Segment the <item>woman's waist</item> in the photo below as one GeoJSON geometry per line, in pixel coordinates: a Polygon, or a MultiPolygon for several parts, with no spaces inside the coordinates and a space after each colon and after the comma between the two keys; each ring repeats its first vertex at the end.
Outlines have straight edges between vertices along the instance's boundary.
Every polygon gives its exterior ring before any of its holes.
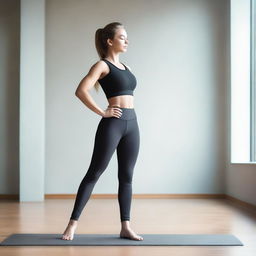
{"type": "Polygon", "coordinates": [[[107,107],[115,107],[128,109],[129,108],[134,108],[133,99],[134,97],[130,95],[122,95],[118,96],[112,97],[108,99],[109,106],[107,107]]]}
{"type": "Polygon", "coordinates": [[[134,109],[134,106],[130,106],[129,104],[129,106],[123,105],[119,106],[121,105],[108,105],[108,108],[115,108],[113,107],[124,109],[134,109]]]}
{"type": "MultiPolygon", "coordinates": [[[[136,118],[137,116],[136,117],[136,112],[134,108],[129,108],[116,106],[112,106],[112,107],[116,107],[122,110],[122,114],[120,118],[119,119],[127,120],[131,120],[136,118]]],[[[112,117],[115,118],[117,117],[112,117]]]]}

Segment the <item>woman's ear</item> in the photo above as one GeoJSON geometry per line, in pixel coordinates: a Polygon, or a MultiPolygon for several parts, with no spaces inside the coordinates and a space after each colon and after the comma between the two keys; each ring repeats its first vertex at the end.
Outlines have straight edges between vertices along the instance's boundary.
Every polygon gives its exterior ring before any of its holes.
{"type": "Polygon", "coordinates": [[[111,39],[107,39],[107,44],[110,46],[114,45],[113,44],[111,39]]]}

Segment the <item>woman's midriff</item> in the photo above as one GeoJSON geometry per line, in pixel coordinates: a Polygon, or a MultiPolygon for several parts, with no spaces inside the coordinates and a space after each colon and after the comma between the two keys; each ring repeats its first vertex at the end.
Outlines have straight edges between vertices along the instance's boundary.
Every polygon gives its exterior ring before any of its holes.
{"type": "Polygon", "coordinates": [[[122,95],[118,96],[112,97],[108,99],[109,105],[108,107],[112,107],[129,108],[134,108],[133,100],[134,96],[132,95],[122,95]]]}

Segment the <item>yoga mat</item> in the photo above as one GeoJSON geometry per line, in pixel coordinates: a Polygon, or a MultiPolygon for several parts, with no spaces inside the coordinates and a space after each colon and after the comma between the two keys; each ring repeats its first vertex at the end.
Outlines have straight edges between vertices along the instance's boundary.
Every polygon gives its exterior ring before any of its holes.
{"type": "Polygon", "coordinates": [[[73,240],[61,240],[62,234],[20,234],[13,234],[8,237],[3,241],[1,242],[0,246],[43,246],[41,245],[50,246],[119,246],[123,246],[127,245],[131,246],[166,246],[181,245],[210,246],[208,245],[242,246],[241,241],[234,236],[229,234],[139,234],[145,239],[141,241],[132,240],[125,238],[120,238],[120,236],[116,234],[75,234],[73,240]]]}

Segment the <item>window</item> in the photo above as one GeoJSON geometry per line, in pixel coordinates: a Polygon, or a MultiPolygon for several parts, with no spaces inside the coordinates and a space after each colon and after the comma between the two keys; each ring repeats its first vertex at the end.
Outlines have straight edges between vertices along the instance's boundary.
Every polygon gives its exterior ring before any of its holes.
{"type": "Polygon", "coordinates": [[[231,163],[250,163],[255,162],[256,158],[255,151],[256,140],[255,133],[256,133],[255,126],[255,84],[252,78],[255,73],[252,69],[255,59],[252,55],[255,40],[252,39],[252,16],[255,21],[255,17],[252,15],[256,0],[230,0],[230,6],[231,44],[231,121],[231,163]]]}
{"type": "Polygon", "coordinates": [[[251,28],[250,32],[251,32],[251,70],[251,83],[250,81],[251,87],[251,161],[255,162],[256,160],[256,81],[255,77],[256,73],[256,56],[255,52],[256,52],[255,46],[256,40],[255,36],[256,22],[256,16],[255,18],[256,13],[255,4],[256,0],[251,0],[251,9],[250,7],[251,13],[250,11],[251,28]]]}

